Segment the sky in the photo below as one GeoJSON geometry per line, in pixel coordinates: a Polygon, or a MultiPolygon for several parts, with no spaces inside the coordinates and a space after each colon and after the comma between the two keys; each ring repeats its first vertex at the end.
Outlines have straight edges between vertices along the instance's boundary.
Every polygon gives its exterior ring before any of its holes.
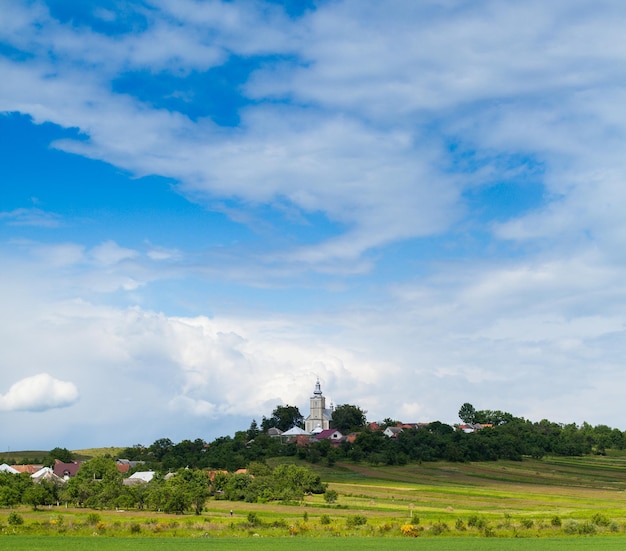
{"type": "Polygon", "coordinates": [[[0,0],[0,450],[148,445],[160,438],[209,440],[245,429],[280,405],[296,405],[306,417],[317,377],[329,403],[359,405],[371,422],[389,417],[407,422],[457,422],[460,405],[506,411],[533,421],[604,424],[624,430],[623,397],[626,387],[626,153],[626,3],[609,0],[500,1],[482,0],[205,0],[0,0]]]}

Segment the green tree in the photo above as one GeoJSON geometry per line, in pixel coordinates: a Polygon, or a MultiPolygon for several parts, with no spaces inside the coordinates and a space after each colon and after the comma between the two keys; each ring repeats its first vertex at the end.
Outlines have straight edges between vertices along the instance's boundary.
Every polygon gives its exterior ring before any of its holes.
{"type": "Polygon", "coordinates": [[[343,432],[357,431],[364,428],[366,424],[366,412],[356,405],[344,404],[336,407],[332,414],[332,427],[343,432]]]}
{"type": "Polygon", "coordinates": [[[113,507],[117,498],[121,494],[122,482],[122,477],[117,469],[115,459],[103,457],[96,457],[82,464],[76,475],[68,481],[66,488],[67,494],[80,505],[96,508],[113,507]]]}
{"type": "Polygon", "coordinates": [[[279,429],[284,432],[295,426],[302,428],[304,425],[304,418],[297,407],[288,405],[286,406],[277,406],[272,413],[272,417],[268,419],[263,416],[262,425],[262,429],[265,433],[269,429],[274,427],[279,429]]]}
{"type": "Polygon", "coordinates": [[[54,449],[50,450],[46,456],[43,461],[44,466],[53,467],[56,460],[66,463],[73,462],[74,456],[69,450],[65,448],[55,447],[54,449]]]}
{"type": "Polygon", "coordinates": [[[476,411],[473,405],[466,402],[461,407],[458,413],[459,417],[463,423],[472,424],[476,422],[476,411]]]}

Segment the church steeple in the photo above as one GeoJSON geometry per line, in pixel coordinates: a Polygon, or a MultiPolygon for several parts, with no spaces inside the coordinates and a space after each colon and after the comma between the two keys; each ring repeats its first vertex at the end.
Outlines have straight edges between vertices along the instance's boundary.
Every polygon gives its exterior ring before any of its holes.
{"type": "Polygon", "coordinates": [[[323,396],[319,379],[317,378],[313,394],[310,399],[310,413],[305,422],[305,430],[308,432],[312,432],[315,430],[324,430],[330,428],[330,422],[333,411],[326,409],[326,398],[323,396]]]}

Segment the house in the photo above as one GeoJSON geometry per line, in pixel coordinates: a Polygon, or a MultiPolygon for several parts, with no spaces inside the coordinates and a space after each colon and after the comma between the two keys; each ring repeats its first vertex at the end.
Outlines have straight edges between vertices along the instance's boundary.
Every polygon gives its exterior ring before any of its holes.
{"type": "Polygon", "coordinates": [[[123,484],[129,486],[140,484],[144,484],[150,482],[153,478],[156,472],[152,471],[145,471],[143,472],[139,471],[134,473],[134,474],[123,480],[123,484]]]}
{"type": "Polygon", "coordinates": [[[72,462],[66,463],[59,460],[55,458],[55,463],[53,469],[55,475],[64,479],[68,479],[76,475],[82,463],[80,462],[72,462]]]}
{"type": "Polygon", "coordinates": [[[136,461],[125,459],[116,459],[116,467],[118,471],[122,474],[128,473],[131,469],[136,467],[145,463],[144,461],[136,461]]]}
{"type": "Polygon", "coordinates": [[[335,429],[326,429],[316,434],[314,437],[317,441],[328,440],[332,443],[339,443],[346,439],[343,434],[339,431],[335,429]]]}
{"type": "Polygon", "coordinates": [[[462,424],[456,425],[456,428],[466,433],[471,433],[475,432],[484,428],[492,428],[494,424],[486,424],[474,423],[472,424],[462,424]]]}
{"type": "Polygon", "coordinates": [[[404,431],[401,427],[387,427],[383,432],[383,434],[390,438],[397,438],[398,435],[404,431]]]}
{"type": "Polygon", "coordinates": [[[26,473],[30,475],[31,475],[43,468],[43,465],[39,464],[36,465],[32,464],[27,464],[23,465],[14,465],[11,467],[20,473],[26,473]]]}
{"type": "Polygon", "coordinates": [[[308,433],[321,429],[322,430],[329,429],[332,418],[333,407],[331,406],[328,410],[326,407],[326,399],[322,393],[319,379],[318,378],[314,390],[313,395],[310,399],[310,413],[305,422],[305,428],[308,433]]]}
{"type": "Polygon", "coordinates": [[[19,471],[5,463],[0,465],[0,472],[7,472],[13,474],[19,474],[19,471]]]}
{"type": "Polygon", "coordinates": [[[283,433],[283,431],[282,431],[276,427],[272,427],[267,430],[267,435],[271,437],[280,437],[283,433]]]}
{"type": "Polygon", "coordinates": [[[65,481],[54,473],[53,469],[49,467],[42,467],[41,469],[34,473],[30,475],[35,483],[40,483],[43,481],[47,481],[52,482],[58,485],[62,485],[65,481]]]}

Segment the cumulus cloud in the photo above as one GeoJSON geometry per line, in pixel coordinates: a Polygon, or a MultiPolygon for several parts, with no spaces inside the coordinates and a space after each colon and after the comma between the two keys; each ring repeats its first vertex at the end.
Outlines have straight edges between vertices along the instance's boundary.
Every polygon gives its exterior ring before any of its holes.
{"type": "Polygon", "coordinates": [[[7,392],[0,396],[0,411],[25,411],[40,412],[52,409],[69,407],[78,401],[79,397],[78,389],[74,383],[59,380],[46,373],[41,373],[21,380],[13,384],[7,392]]]}

